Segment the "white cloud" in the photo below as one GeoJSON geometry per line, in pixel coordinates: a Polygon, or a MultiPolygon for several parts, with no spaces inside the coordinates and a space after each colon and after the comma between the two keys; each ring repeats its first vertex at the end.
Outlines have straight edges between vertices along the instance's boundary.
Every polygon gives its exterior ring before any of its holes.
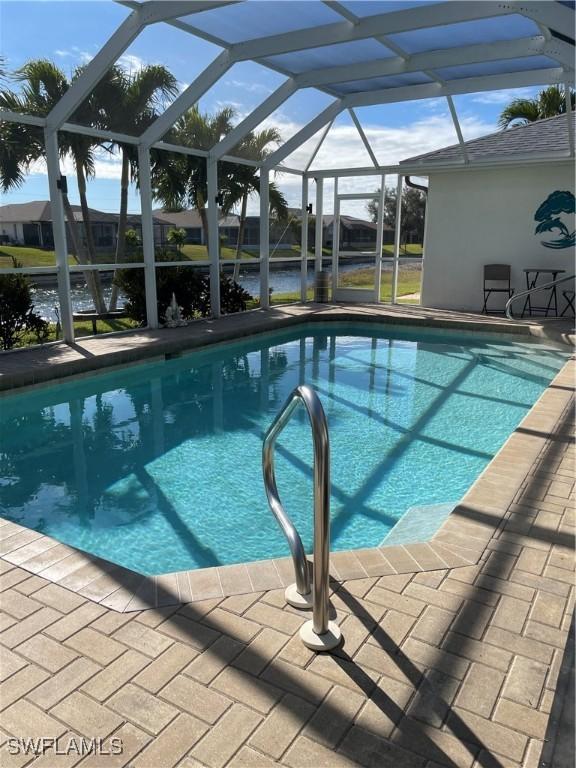
{"type": "Polygon", "coordinates": [[[537,89],[531,88],[525,88],[523,89],[508,89],[475,94],[472,100],[473,102],[490,105],[508,104],[513,98],[532,98],[537,91],[537,89]]]}
{"type": "Polygon", "coordinates": [[[118,60],[118,64],[129,71],[131,73],[137,73],[142,69],[148,64],[142,58],[136,55],[132,54],[123,54],[118,60]]]}
{"type": "Polygon", "coordinates": [[[83,50],[76,46],[71,46],[71,49],[55,49],[54,54],[62,58],[70,58],[81,64],[86,64],[92,60],[93,54],[88,51],[83,50]]]}
{"type": "MultiPolygon", "coordinates": [[[[95,150],[95,180],[116,179],[120,180],[121,176],[121,158],[116,154],[111,154],[102,149],[95,150]]],[[[71,156],[67,155],[61,161],[61,169],[63,174],[75,179],[76,174],[73,161],[71,156]]],[[[47,175],[47,170],[45,161],[42,158],[31,165],[29,172],[30,175],[47,175]]]]}
{"type": "Polygon", "coordinates": [[[237,80],[228,80],[224,81],[224,85],[228,85],[237,89],[241,89],[251,93],[262,94],[267,95],[271,93],[273,89],[260,83],[237,80]]]}

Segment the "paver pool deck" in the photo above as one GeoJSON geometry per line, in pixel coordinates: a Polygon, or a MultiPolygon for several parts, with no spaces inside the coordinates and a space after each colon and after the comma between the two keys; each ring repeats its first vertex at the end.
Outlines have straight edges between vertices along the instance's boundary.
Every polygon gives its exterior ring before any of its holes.
{"type": "MultiPolygon", "coordinates": [[[[156,580],[154,588],[140,593],[140,610],[114,609],[56,581],[52,565],[27,566],[25,547],[34,546],[12,522],[0,524],[0,661],[0,766],[9,767],[126,766],[148,768],[284,765],[296,768],[363,766],[378,768],[492,767],[562,765],[554,751],[570,662],[567,646],[574,608],[574,370],[572,361],[564,367],[450,517],[431,548],[402,556],[402,548],[382,549],[378,558],[346,552],[334,557],[332,605],[346,641],[342,648],[329,654],[314,654],[302,646],[297,631],[309,616],[285,605],[282,588],[265,590],[252,580],[250,591],[225,597],[222,584],[209,599],[195,599],[177,580],[156,580]],[[111,753],[114,738],[122,740],[122,754],[63,754],[81,739],[101,738],[111,753]],[[60,754],[44,741],[45,755],[23,754],[20,740],[57,737],[60,754]]],[[[108,577],[116,594],[132,590],[121,571],[96,572],[92,581],[108,577]]],[[[81,343],[89,346],[104,340],[94,339],[81,343]]]]}

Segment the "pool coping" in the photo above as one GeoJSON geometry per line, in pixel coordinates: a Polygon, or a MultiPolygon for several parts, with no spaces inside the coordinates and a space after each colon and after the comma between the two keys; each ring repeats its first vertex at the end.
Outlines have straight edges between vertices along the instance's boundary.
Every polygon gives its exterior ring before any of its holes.
{"type": "MultiPolygon", "coordinates": [[[[574,359],[569,359],[438,530],[429,540],[420,543],[331,552],[331,577],[337,581],[439,570],[474,565],[481,559],[496,529],[503,525],[506,511],[524,485],[527,477],[545,443],[549,440],[574,394],[574,359]]],[[[29,572],[103,606],[121,613],[241,594],[256,593],[287,586],[294,581],[294,571],[290,557],[151,576],[145,576],[79,550],[18,524],[0,518],[0,558],[29,572]]]]}
{"type": "Polygon", "coordinates": [[[503,334],[544,339],[554,343],[574,343],[570,321],[537,319],[511,321],[507,318],[406,305],[343,305],[310,303],[291,305],[196,321],[185,327],[172,329],[142,330],[82,338],[71,345],[60,342],[0,353],[0,397],[10,395],[14,390],[49,385],[64,378],[85,376],[96,371],[112,371],[114,367],[153,362],[217,344],[237,340],[247,336],[288,329],[304,323],[349,321],[442,329],[461,330],[493,334],[503,334]]]}

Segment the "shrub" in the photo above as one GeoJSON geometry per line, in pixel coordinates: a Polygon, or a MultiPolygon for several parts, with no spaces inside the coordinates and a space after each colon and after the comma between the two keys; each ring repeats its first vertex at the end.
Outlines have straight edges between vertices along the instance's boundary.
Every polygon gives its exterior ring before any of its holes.
{"type": "Polygon", "coordinates": [[[171,228],[167,234],[167,240],[169,244],[175,246],[177,251],[180,252],[182,247],[185,243],[187,235],[186,234],[186,230],[183,228],[171,228]]]}
{"type": "MultiPolygon", "coordinates": [[[[49,330],[48,323],[39,315],[34,310],[29,280],[24,274],[5,274],[0,276],[0,342],[4,350],[12,349],[28,333],[33,333],[38,342],[42,343],[48,336],[49,330]]],[[[15,269],[22,266],[14,257],[12,261],[15,269]]]]}
{"type": "MultiPolygon", "coordinates": [[[[210,291],[209,276],[201,270],[185,266],[156,268],[158,317],[162,320],[174,292],[178,304],[182,309],[184,319],[207,317],[210,313],[210,291]]],[[[146,312],[144,271],[139,269],[118,270],[116,281],[127,300],[125,307],[128,316],[142,324],[146,324],[146,312]]],[[[253,297],[237,283],[221,273],[220,281],[221,309],[224,314],[246,310],[247,302],[253,297]]]]}
{"type": "Polygon", "coordinates": [[[136,247],[140,245],[141,241],[138,232],[132,228],[128,228],[125,233],[125,242],[127,247],[136,247]]]}

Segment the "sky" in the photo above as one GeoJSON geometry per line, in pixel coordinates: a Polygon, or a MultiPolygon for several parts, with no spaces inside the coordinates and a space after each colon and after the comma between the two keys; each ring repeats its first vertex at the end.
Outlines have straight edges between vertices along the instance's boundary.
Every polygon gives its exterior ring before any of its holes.
{"type": "MultiPolygon", "coordinates": [[[[0,0],[0,53],[9,72],[16,70],[30,59],[45,58],[54,62],[69,76],[78,65],[88,62],[131,11],[111,0],[42,1],[0,0]]],[[[358,109],[357,114],[378,160],[384,164],[394,164],[403,159],[458,142],[446,101],[442,98],[418,101],[358,109]]],[[[118,62],[131,72],[146,64],[159,63],[169,67],[183,91],[220,52],[219,47],[161,22],[146,29],[132,44],[118,62]]],[[[244,62],[234,66],[200,101],[201,110],[211,113],[225,106],[233,106],[238,121],[260,103],[283,82],[284,76],[251,62],[244,62]]],[[[457,96],[454,100],[465,141],[495,131],[499,112],[514,96],[532,96],[539,89],[522,89],[457,96]]],[[[314,162],[313,168],[354,167],[372,165],[349,115],[341,115],[335,122],[314,162]]],[[[259,127],[276,126],[286,140],[330,103],[332,97],[312,89],[298,92],[259,127]]],[[[95,179],[88,183],[89,206],[103,211],[117,212],[119,207],[120,160],[101,150],[97,157],[95,179]]],[[[2,204],[48,199],[47,175],[43,164],[39,163],[30,172],[23,186],[2,196],[2,204]]],[[[300,177],[284,174],[275,179],[291,205],[299,205],[301,198],[300,177]]],[[[285,160],[287,167],[304,168],[318,140],[317,135],[285,160]]],[[[346,182],[341,191],[373,191],[380,180],[355,178],[346,182]]],[[[72,203],[78,202],[72,163],[66,159],[62,166],[67,174],[72,203]]],[[[138,213],[140,204],[137,189],[130,188],[129,211],[138,213]]],[[[355,201],[344,214],[365,216],[364,203],[355,201]]],[[[258,201],[256,197],[249,202],[249,213],[258,213],[258,201]]],[[[326,212],[330,212],[331,186],[326,184],[326,212]]],[[[17,88],[17,83],[7,83],[10,88],[17,88]]],[[[389,177],[386,184],[396,184],[389,177]]]]}

